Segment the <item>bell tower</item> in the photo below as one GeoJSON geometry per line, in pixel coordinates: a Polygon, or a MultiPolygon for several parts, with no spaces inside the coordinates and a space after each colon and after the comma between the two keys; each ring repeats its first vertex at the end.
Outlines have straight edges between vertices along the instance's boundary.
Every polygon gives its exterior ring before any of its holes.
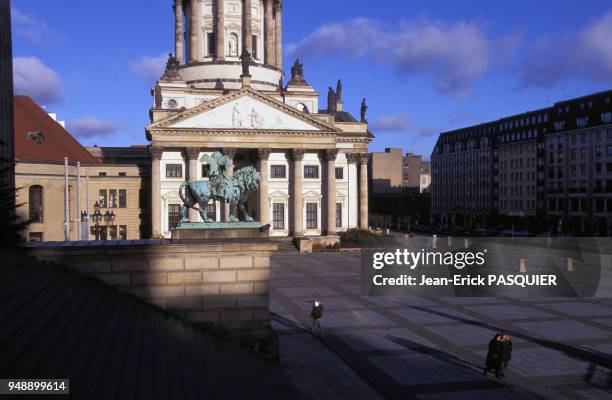
{"type": "Polygon", "coordinates": [[[179,66],[179,73],[189,86],[206,89],[239,89],[240,59],[243,49],[247,50],[252,58],[253,86],[259,90],[278,90],[282,74],[282,0],[174,0],[175,28],[175,56],[179,66]]]}

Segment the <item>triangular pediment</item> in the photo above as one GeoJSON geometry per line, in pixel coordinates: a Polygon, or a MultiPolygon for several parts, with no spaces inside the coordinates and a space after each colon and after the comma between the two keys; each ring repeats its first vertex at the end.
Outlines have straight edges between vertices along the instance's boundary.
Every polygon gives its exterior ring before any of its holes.
{"type": "Polygon", "coordinates": [[[244,89],[238,92],[232,93],[207,102],[150,125],[147,129],[179,129],[228,130],[267,130],[311,132],[327,131],[336,132],[336,128],[312,117],[307,114],[265,95],[259,93],[251,89],[244,89]]]}

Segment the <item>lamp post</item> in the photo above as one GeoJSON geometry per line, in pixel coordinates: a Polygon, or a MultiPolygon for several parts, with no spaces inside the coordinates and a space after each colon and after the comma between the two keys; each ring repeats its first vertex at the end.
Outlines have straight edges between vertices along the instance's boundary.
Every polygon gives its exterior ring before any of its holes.
{"type": "Polygon", "coordinates": [[[91,218],[94,224],[91,228],[95,236],[95,240],[100,240],[100,228],[101,230],[100,222],[102,218],[102,215],[100,211],[99,203],[95,201],[94,207],[94,211],[92,215],[91,214],[91,218]]]}

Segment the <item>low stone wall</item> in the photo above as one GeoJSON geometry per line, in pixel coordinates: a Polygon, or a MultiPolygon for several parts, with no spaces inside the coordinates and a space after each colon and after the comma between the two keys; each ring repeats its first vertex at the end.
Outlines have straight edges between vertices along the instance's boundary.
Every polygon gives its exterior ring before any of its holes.
{"type": "Polygon", "coordinates": [[[150,303],[179,315],[189,321],[203,325],[236,338],[263,338],[270,335],[269,293],[270,256],[279,247],[268,240],[246,240],[182,243],[167,241],[89,242],[48,242],[27,246],[37,259],[64,265],[145,300],[150,303]]]}

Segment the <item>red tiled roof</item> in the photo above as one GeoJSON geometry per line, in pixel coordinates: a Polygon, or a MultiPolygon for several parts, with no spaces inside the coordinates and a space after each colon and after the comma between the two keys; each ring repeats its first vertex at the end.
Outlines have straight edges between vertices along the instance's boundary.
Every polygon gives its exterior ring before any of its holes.
{"type": "Polygon", "coordinates": [[[68,157],[70,163],[80,162],[87,164],[98,164],[99,160],[91,154],[72,136],[58,123],[52,118],[37,104],[30,98],[26,96],[14,96],[15,148],[15,159],[20,160],[64,162],[64,157],[68,157]],[[29,132],[42,132],[44,140],[40,145],[27,138],[29,132]]]}

